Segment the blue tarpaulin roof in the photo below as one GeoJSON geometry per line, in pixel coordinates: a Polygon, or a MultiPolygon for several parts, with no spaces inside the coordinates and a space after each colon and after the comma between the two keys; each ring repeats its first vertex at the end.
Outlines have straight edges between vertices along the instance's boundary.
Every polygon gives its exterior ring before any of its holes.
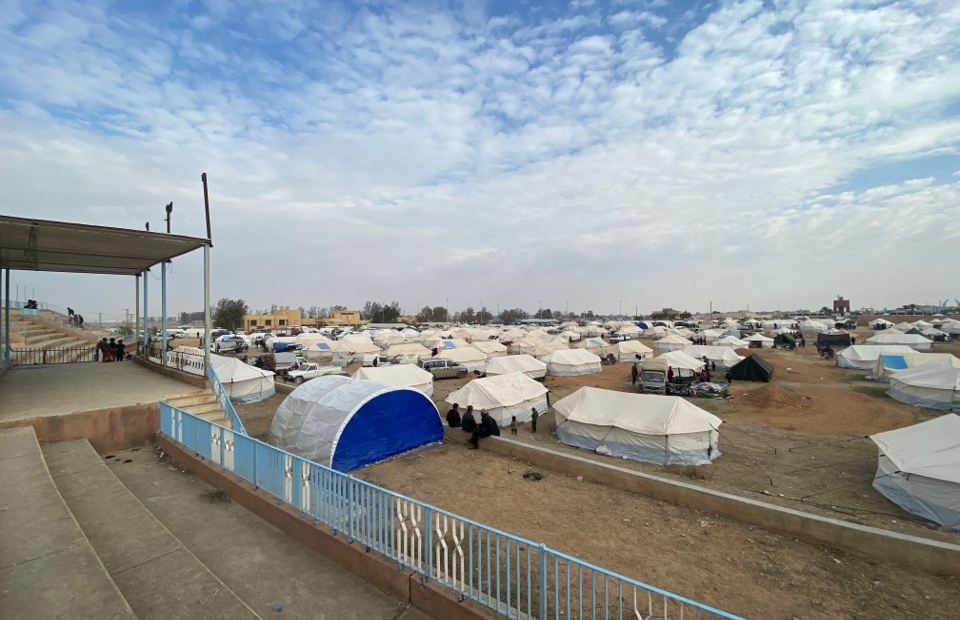
{"type": "Polygon", "coordinates": [[[884,367],[890,369],[894,370],[907,369],[908,367],[904,357],[901,355],[882,355],[883,363],[884,367]]]}
{"type": "Polygon", "coordinates": [[[315,343],[315,345],[318,350],[325,351],[330,351],[331,349],[330,345],[326,343],[315,343]]]}
{"type": "Polygon", "coordinates": [[[444,348],[451,349],[455,349],[456,347],[452,341],[450,340],[442,340],[441,342],[444,348]]]}

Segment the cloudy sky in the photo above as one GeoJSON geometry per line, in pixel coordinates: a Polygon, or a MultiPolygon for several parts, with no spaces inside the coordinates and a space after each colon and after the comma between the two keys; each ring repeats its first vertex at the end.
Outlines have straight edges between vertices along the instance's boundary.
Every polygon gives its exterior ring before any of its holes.
{"type": "MultiPolygon", "coordinates": [[[[783,1],[703,2],[613,0],[448,2],[374,0],[370,2],[194,0],[147,1],[0,1],[0,214],[161,230],[164,204],[174,201],[173,232],[204,237],[201,171],[210,178],[213,227],[212,297],[244,298],[252,308],[398,301],[409,314],[424,305],[548,308],[611,313],[672,307],[695,310],[819,308],[841,293],[858,306],[888,307],[960,297],[960,2],[783,1]]],[[[84,308],[86,317],[120,318],[133,303],[134,279],[14,272],[13,285],[51,304],[84,308]]],[[[172,263],[169,308],[173,312],[203,307],[200,253],[172,263]]],[[[159,301],[159,273],[152,273],[152,301],[159,301]]]]}

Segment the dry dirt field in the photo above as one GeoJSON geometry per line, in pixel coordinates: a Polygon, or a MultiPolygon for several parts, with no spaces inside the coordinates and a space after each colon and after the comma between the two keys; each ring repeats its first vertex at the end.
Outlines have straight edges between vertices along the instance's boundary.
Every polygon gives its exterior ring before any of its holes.
{"type": "MultiPolygon", "coordinates": [[[[758,528],[540,469],[543,479],[532,483],[521,476],[532,466],[486,452],[451,443],[415,456],[397,459],[355,472],[359,477],[504,530],[529,538],[637,579],[749,618],[955,618],[960,607],[960,579],[938,576],[783,537],[758,528]]],[[[760,352],[776,368],[772,383],[733,383],[731,400],[693,399],[695,403],[724,419],[719,446],[723,454],[712,466],[667,468],[596,455],[560,444],[551,433],[552,413],[542,417],[537,435],[522,428],[518,439],[652,473],[849,521],[960,544],[960,534],[942,531],[909,515],[871,489],[877,454],[875,445],[865,436],[931,418],[934,412],[901,404],[885,396],[883,386],[863,379],[865,373],[838,369],[834,361],[821,360],[812,346],[802,350],[760,352]]],[[[545,379],[553,402],[584,385],[630,391],[629,364],[603,367],[601,375],[545,379]]],[[[286,393],[239,410],[251,434],[265,439],[273,413],[286,393]]],[[[469,379],[436,381],[434,401],[445,412],[445,396],[469,379]]],[[[954,344],[935,346],[935,351],[960,351],[954,344]]],[[[862,329],[858,341],[872,332],[862,329]]]]}

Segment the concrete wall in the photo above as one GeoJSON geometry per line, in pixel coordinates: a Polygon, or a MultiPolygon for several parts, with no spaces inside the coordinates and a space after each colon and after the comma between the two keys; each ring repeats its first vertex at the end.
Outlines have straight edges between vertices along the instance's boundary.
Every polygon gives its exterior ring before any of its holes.
{"type": "Polygon", "coordinates": [[[0,422],[0,428],[32,426],[40,443],[50,443],[80,439],[87,439],[98,452],[108,452],[148,444],[153,438],[159,428],[159,406],[155,404],[138,404],[56,416],[48,416],[0,422]]]}
{"type": "Polygon", "coordinates": [[[157,435],[157,444],[175,460],[190,470],[207,483],[228,494],[231,499],[315,551],[355,574],[366,581],[395,594],[432,617],[447,620],[491,620],[503,617],[470,600],[459,602],[455,593],[449,589],[434,583],[422,585],[420,576],[377,553],[366,549],[360,544],[348,542],[345,536],[313,522],[288,505],[281,504],[272,496],[261,490],[257,490],[233,474],[189,451],[162,435],[157,435]]]}
{"type": "Polygon", "coordinates": [[[135,355],[132,360],[139,365],[143,367],[166,376],[170,376],[191,384],[200,388],[204,388],[208,387],[206,376],[200,376],[184,372],[169,366],[165,367],[155,363],[147,361],[135,355]]]}
{"type": "MultiPolygon", "coordinates": [[[[960,546],[887,531],[802,512],[677,481],[662,478],[585,458],[500,437],[492,437],[481,441],[481,447],[501,455],[513,457],[559,473],[581,476],[586,480],[636,493],[702,511],[712,512],[745,523],[752,524],[783,535],[857,553],[864,556],[916,567],[939,574],[960,575],[960,546]]],[[[446,442],[463,443],[468,439],[459,429],[447,430],[446,442]]]]}

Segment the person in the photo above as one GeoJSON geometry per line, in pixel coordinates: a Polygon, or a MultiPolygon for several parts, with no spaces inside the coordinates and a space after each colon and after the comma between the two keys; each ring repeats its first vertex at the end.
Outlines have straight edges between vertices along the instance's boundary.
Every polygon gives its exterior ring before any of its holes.
{"type": "Polygon", "coordinates": [[[711,361],[710,366],[710,370],[712,371],[716,371],[716,366],[715,361],[711,361]]]}
{"type": "Polygon", "coordinates": [[[472,434],[470,441],[472,445],[472,449],[478,449],[480,439],[491,436],[500,436],[500,430],[498,424],[486,410],[482,410],[480,422],[472,434]]]}
{"type": "Polygon", "coordinates": [[[107,338],[105,337],[100,341],[96,344],[97,353],[97,357],[100,361],[104,362],[108,361],[107,359],[108,351],[108,347],[107,338]]]}
{"type": "Polygon", "coordinates": [[[122,339],[118,339],[116,346],[116,361],[123,361],[125,357],[125,345],[122,339]]]}
{"type": "Polygon", "coordinates": [[[477,423],[473,414],[473,405],[468,405],[461,422],[461,427],[464,432],[469,433],[473,433],[477,427],[477,423]]]}
{"type": "Polygon", "coordinates": [[[83,328],[84,320],[83,316],[79,314],[78,313],[76,317],[77,323],[79,328],[83,328]]]}
{"type": "Polygon", "coordinates": [[[117,350],[117,344],[115,338],[110,338],[108,345],[108,357],[111,362],[116,360],[117,350]]]}
{"type": "Polygon", "coordinates": [[[856,338],[853,336],[852,335],[850,339],[851,341],[851,346],[856,344],[856,338]]]}
{"type": "Polygon", "coordinates": [[[733,378],[732,371],[728,369],[725,375],[725,378],[728,383],[732,383],[733,378]]]}
{"type": "Polygon", "coordinates": [[[672,367],[673,366],[668,366],[667,376],[667,380],[670,384],[671,383],[673,382],[674,374],[672,367]]]}
{"type": "Polygon", "coordinates": [[[805,348],[805,338],[801,338],[800,341],[800,348],[805,348]]]}
{"type": "Polygon", "coordinates": [[[536,434],[537,430],[537,423],[539,415],[538,411],[537,411],[536,407],[532,407],[531,416],[531,432],[536,434]]]}
{"type": "Polygon", "coordinates": [[[639,371],[637,362],[634,362],[631,369],[631,384],[635,386],[639,373],[639,371]]]}
{"type": "Polygon", "coordinates": [[[518,431],[517,422],[517,421],[515,414],[511,419],[511,426],[510,424],[511,435],[516,436],[518,431]]]}
{"type": "Polygon", "coordinates": [[[454,403],[451,409],[447,412],[446,419],[448,424],[450,428],[457,428],[461,426],[461,418],[459,410],[459,403],[454,403]]]}

